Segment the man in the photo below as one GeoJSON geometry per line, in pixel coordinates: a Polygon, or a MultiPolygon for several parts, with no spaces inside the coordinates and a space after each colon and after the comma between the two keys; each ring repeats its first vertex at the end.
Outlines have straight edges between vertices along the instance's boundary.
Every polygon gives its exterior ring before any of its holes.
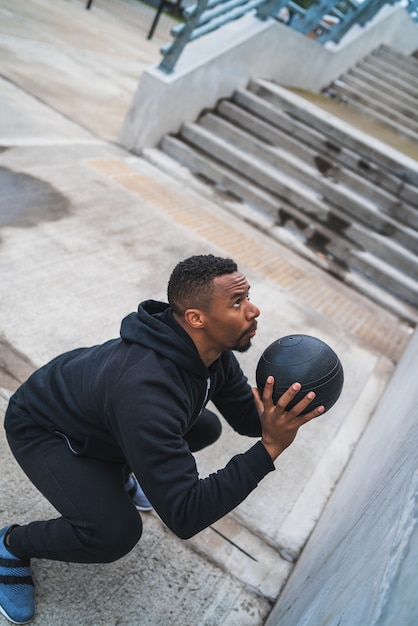
{"type": "Polygon", "coordinates": [[[273,377],[267,379],[262,399],[249,385],[232,351],[247,351],[256,332],[259,309],[249,300],[249,284],[232,260],[205,254],[189,258],[175,266],[168,284],[168,304],[148,300],[121,322],[121,337],[93,347],[77,349],[59,356],[33,374],[11,398],[5,420],[8,442],[16,458],[33,483],[62,515],[56,519],[8,526],[0,532],[0,605],[2,613],[16,624],[26,623],[34,616],[34,592],[30,567],[31,557],[85,563],[112,562],[129,552],[141,538],[142,521],[124,485],[131,470],[164,523],[180,538],[188,538],[215,522],[242,502],[264,476],[274,469],[273,461],[293,441],[299,427],[324,411],[322,406],[300,417],[314,396],[312,392],[287,413],[284,408],[301,387],[295,382],[275,407],[272,401],[273,377]],[[223,469],[200,480],[192,453],[214,442],[220,436],[221,425],[217,415],[205,408],[210,399],[236,432],[259,439],[247,452],[233,457],[223,469]]]}

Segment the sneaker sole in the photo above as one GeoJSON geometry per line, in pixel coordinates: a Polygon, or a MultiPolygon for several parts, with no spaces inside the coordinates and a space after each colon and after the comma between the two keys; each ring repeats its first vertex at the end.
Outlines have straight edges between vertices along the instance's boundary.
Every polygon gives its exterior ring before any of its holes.
{"type": "Polygon", "coordinates": [[[141,512],[149,512],[153,510],[153,507],[143,507],[135,505],[136,509],[141,512]]]}
{"type": "Polygon", "coordinates": [[[26,624],[30,622],[34,619],[34,615],[28,619],[24,621],[17,621],[15,620],[9,615],[7,613],[1,605],[0,606],[0,612],[3,616],[14,624],[21,625],[26,624]]]}

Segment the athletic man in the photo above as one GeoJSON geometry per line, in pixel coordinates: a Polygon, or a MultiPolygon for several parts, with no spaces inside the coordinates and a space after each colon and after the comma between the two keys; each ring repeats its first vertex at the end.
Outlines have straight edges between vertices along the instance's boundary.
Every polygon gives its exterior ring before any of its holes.
{"type": "Polygon", "coordinates": [[[232,351],[247,351],[256,332],[259,309],[249,300],[249,284],[232,260],[206,255],[189,258],[175,266],[168,284],[168,304],[148,300],[121,322],[121,337],[94,347],[77,349],[59,356],[37,371],[12,395],[4,422],[8,440],[15,457],[32,482],[61,514],[57,519],[8,526],[0,532],[0,605],[2,613],[16,624],[26,623],[34,616],[34,591],[30,567],[31,557],[83,563],[112,562],[129,552],[141,538],[142,522],[125,486],[131,471],[163,522],[180,538],[189,538],[234,509],[274,467],[273,461],[294,439],[299,427],[323,412],[323,406],[299,417],[315,395],[310,393],[287,413],[284,408],[301,387],[295,382],[275,407],[272,401],[273,377],[268,377],[262,399],[249,385],[232,351]],[[249,450],[232,458],[223,469],[200,480],[192,453],[214,442],[220,435],[221,425],[217,415],[205,408],[210,399],[236,432],[259,439],[249,450]]]}

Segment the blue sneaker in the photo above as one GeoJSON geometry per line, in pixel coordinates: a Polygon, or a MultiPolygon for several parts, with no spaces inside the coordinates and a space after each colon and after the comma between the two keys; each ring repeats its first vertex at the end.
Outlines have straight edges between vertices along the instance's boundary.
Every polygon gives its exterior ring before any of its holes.
{"type": "Polygon", "coordinates": [[[149,511],[153,509],[152,505],[146,497],[134,475],[131,473],[125,483],[125,488],[128,494],[133,501],[138,511],[144,512],[149,511]]]}
{"type": "Polygon", "coordinates": [[[24,561],[13,555],[7,548],[4,541],[7,532],[12,527],[8,526],[0,531],[0,612],[14,624],[27,624],[34,616],[35,611],[34,598],[34,588],[29,561],[24,561]]]}

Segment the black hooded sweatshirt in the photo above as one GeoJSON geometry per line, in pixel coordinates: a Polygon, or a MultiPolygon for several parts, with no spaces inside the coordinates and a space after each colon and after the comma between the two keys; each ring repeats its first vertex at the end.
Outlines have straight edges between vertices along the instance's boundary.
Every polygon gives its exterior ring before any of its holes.
{"type": "MultiPolygon", "coordinates": [[[[66,439],[69,453],[115,462],[128,463],[156,511],[167,526],[180,538],[189,538],[229,512],[242,502],[264,476],[275,468],[260,440],[245,453],[234,456],[224,468],[203,479],[199,478],[194,458],[183,436],[193,425],[210,399],[233,429],[243,435],[261,437],[261,426],[249,384],[232,352],[226,351],[208,369],[203,362],[191,338],[174,319],[170,305],[150,300],[139,305],[138,311],[124,318],[121,325],[121,337],[93,347],[76,349],[59,356],[35,372],[17,391],[11,401],[16,413],[66,439]]],[[[17,423],[8,425],[6,419],[6,429],[16,431],[17,423]]],[[[26,427],[22,418],[21,428],[26,427]]]]}

